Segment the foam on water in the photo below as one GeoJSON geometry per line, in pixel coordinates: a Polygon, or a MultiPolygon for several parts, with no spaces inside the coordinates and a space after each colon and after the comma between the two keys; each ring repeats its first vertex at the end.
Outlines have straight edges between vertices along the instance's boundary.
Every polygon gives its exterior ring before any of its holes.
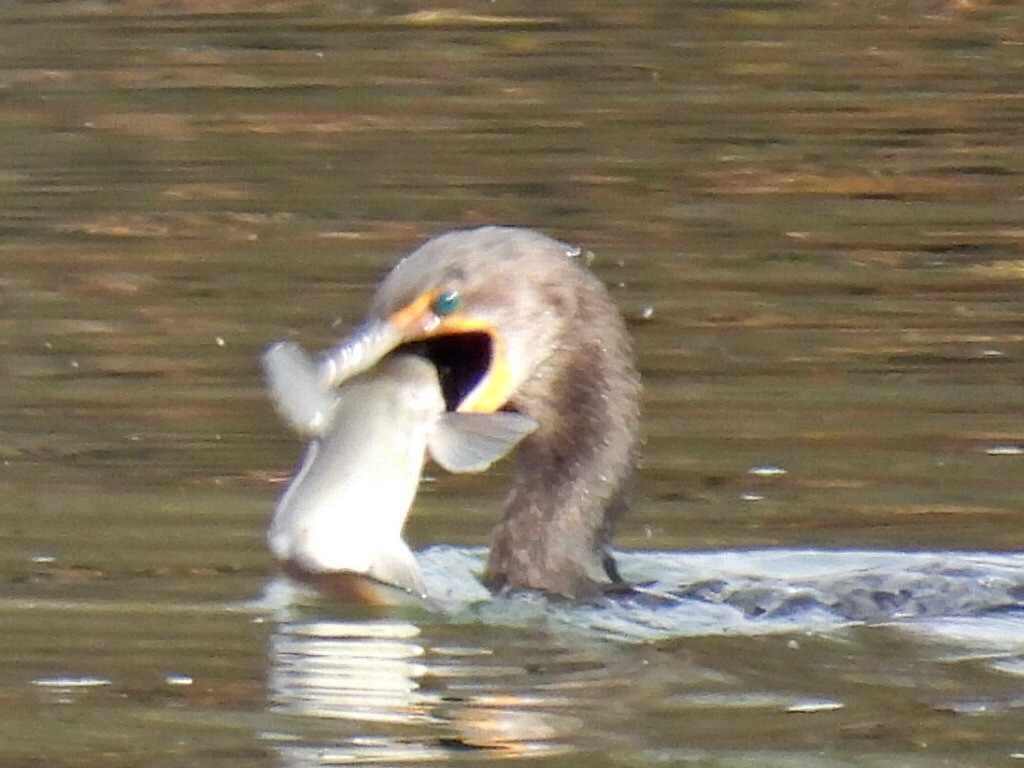
{"type": "Polygon", "coordinates": [[[1024,555],[987,553],[794,550],[740,550],[703,553],[635,551],[617,554],[622,574],[638,588],[634,594],[605,598],[581,604],[525,595],[493,600],[479,581],[486,553],[482,548],[434,546],[418,554],[429,591],[444,613],[455,619],[514,624],[539,622],[585,629],[616,638],[638,640],[720,634],[754,634],[827,631],[864,623],[893,625],[971,648],[972,653],[996,642],[1000,652],[1024,650],[1024,555]]]}

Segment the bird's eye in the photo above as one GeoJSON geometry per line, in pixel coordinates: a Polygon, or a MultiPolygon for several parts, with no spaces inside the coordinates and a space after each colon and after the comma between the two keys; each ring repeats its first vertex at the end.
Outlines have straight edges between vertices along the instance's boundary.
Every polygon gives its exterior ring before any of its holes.
{"type": "Polygon", "coordinates": [[[461,303],[461,295],[456,289],[448,289],[438,294],[435,298],[433,304],[433,310],[437,316],[446,316],[456,311],[459,307],[461,303]]]}

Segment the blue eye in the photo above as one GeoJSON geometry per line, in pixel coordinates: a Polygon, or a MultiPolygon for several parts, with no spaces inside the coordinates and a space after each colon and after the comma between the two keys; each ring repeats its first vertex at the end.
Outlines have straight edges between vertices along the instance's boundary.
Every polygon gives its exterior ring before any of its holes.
{"type": "Polygon", "coordinates": [[[442,292],[435,297],[433,304],[433,311],[439,316],[446,316],[456,311],[459,307],[461,303],[461,296],[457,290],[453,289],[449,289],[442,292]]]}

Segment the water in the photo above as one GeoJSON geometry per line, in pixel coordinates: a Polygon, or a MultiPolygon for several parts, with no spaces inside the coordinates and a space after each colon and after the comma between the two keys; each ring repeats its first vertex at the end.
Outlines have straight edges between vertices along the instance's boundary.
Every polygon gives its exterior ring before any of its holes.
{"type": "Polygon", "coordinates": [[[1024,323],[1021,319],[1022,23],[1016,4],[1000,2],[565,4],[412,4],[56,2],[0,8],[0,384],[0,709],[3,764],[279,766],[530,761],[553,765],[1014,766],[1022,759],[1021,501],[1024,323]],[[430,477],[408,531],[443,610],[376,613],[320,604],[283,605],[261,529],[299,449],[259,387],[258,351],[278,337],[322,349],[360,317],[370,288],[395,257],[441,229],[486,222],[525,224],[594,250],[594,265],[631,321],[645,382],[645,451],[636,506],[616,539],[625,573],[646,591],[631,600],[582,607],[530,597],[492,601],[472,581],[503,493],[507,467],[480,477],[430,477]]]}

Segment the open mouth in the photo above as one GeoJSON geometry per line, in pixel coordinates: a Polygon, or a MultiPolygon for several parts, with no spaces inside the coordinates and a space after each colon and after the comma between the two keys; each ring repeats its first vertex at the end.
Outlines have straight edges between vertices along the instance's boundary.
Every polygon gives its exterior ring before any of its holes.
{"type": "Polygon", "coordinates": [[[489,334],[481,330],[437,336],[403,345],[399,349],[427,358],[436,366],[447,410],[454,411],[489,373],[493,359],[494,345],[489,334]]]}

